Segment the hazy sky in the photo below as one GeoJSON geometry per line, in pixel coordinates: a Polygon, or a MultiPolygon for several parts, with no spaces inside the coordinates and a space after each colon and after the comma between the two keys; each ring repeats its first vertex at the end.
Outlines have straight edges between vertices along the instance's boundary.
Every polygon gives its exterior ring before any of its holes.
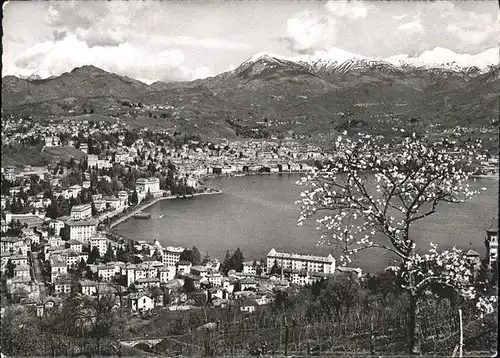
{"type": "Polygon", "coordinates": [[[380,58],[401,54],[417,57],[424,51],[440,47],[459,53],[475,54],[499,45],[498,4],[494,1],[419,2],[415,1],[386,2],[376,1],[359,2],[327,1],[235,1],[160,1],[115,1],[107,2],[93,1],[11,2],[4,6],[3,69],[2,74],[27,75],[37,71],[43,76],[60,74],[86,64],[91,64],[110,71],[144,80],[184,80],[209,76],[235,67],[256,53],[266,51],[286,56],[306,54],[338,48],[361,55],[380,58]]]}

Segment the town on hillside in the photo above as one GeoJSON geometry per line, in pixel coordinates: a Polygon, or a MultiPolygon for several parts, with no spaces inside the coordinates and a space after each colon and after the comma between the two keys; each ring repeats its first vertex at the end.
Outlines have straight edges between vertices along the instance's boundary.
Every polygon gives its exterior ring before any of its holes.
{"type": "Polygon", "coordinates": [[[247,1],[72,1],[7,1],[3,7],[2,100],[0,114],[0,357],[280,357],[492,357],[498,355],[498,203],[500,153],[498,88],[500,78],[497,3],[492,1],[247,1]]]}
{"type": "MultiPolygon", "coordinates": [[[[290,300],[317,286],[340,285],[342,290],[352,282],[374,292],[396,278],[390,266],[384,273],[362,272],[361,268],[341,266],[331,254],[316,256],[305,253],[282,252],[270,247],[267,257],[245,259],[240,249],[221,258],[204,256],[186,240],[185,247],[166,246],[158,241],[140,241],[116,235],[111,228],[128,218],[147,219],[150,215],[141,211],[158,200],[218,193],[203,183],[209,177],[227,175],[309,173],[332,161],[344,159],[313,146],[302,144],[290,137],[256,140],[204,142],[197,136],[147,129],[135,130],[119,120],[114,123],[66,120],[49,120],[45,124],[12,117],[2,119],[2,139],[7,150],[21,152],[27,147],[40,148],[40,152],[59,155],[45,165],[2,166],[1,197],[2,218],[1,225],[2,316],[16,308],[30,312],[34,317],[45,318],[64,311],[74,297],[97,302],[104,300],[111,311],[147,319],[164,310],[173,314],[204,311],[199,324],[209,324],[206,310],[236,310],[242,315],[257,315],[289,304],[290,300]]],[[[497,230],[493,228],[486,232],[487,265],[495,265],[498,247],[497,230]]],[[[480,165],[483,170],[477,175],[489,175],[499,158],[491,156],[480,165]]],[[[479,270],[481,258],[477,252],[469,250],[464,254],[475,261],[479,270]]],[[[388,153],[381,160],[398,160],[397,155],[388,153]]]]}

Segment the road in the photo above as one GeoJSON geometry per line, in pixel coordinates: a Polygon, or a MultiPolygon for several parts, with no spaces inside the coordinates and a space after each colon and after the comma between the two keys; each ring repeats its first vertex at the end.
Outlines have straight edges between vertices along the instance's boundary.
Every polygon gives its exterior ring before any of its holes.
{"type": "Polygon", "coordinates": [[[32,279],[39,285],[40,295],[42,297],[46,296],[46,290],[42,274],[42,263],[38,256],[37,252],[33,253],[32,251],[31,256],[31,257],[32,279]]]}

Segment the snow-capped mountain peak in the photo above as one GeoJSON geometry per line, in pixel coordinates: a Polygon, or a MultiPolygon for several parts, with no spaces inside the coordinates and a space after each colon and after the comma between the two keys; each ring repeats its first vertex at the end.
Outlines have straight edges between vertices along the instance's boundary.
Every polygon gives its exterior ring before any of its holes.
{"type": "Polygon", "coordinates": [[[384,60],[397,66],[411,65],[410,66],[430,68],[444,68],[454,70],[461,70],[465,68],[474,67],[483,70],[487,69],[489,65],[494,65],[499,63],[499,48],[491,48],[475,55],[465,54],[458,54],[448,49],[437,47],[433,49],[425,51],[418,56],[414,57],[410,57],[406,54],[394,55],[384,60]]]}
{"type": "Polygon", "coordinates": [[[294,73],[296,74],[305,72],[309,72],[308,67],[300,63],[287,58],[283,56],[273,54],[265,52],[260,52],[244,62],[237,68],[233,72],[239,75],[246,77],[252,77],[265,76],[277,73],[294,73]]]}
{"type": "Polygon", "coordinates": [[[28,75],[19,75],[18,77],[25,80],[30,81],[31,81],[54,78],[56,76],[53,76],[50,72],[42,70],[36,70],[36,71],[28,75]]]}
{"type": "Polygon", "coordinates": [[[258,63],[260,71],[266,68],[269,70],[286,67],[298,69],[299,66],[313,73],[334,73],[343,74],[353,71],[375,71],[387,73],[395,73],[402,70],[410,70],[414,68],[423,68],[431,70],[449,70],[475,76],[488,70],[488,66],[498,64],[498,48],[489,49],[476,55],[464,54],[458,54],[448,49],[438,47],[431,50],[425,51],[419,55],[411,57],[405,54],[396,55],[386,58],[374,58],[352,53],[338,48],[333,48],[327,51],[318,51],[312,54],[287,57],[266,52],[259,52],[243,63],[239,68],[247,68],[258,63]]]}
{"type": "Polygon", "coordinates": [[[251,64],[260,61],[275,61],[276,59],[281,60],[287,60],[287,58],[283,56],[278,55],[271,53],[265,52],[261,52],[254,55],[250,58],[242,63],[241,66],[248,64],[251,64]]]}

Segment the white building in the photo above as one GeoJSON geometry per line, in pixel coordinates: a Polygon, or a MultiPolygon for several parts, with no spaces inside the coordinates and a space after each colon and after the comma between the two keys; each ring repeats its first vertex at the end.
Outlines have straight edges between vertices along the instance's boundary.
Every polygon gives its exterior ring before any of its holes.
{"type": "Polygon", "coordinates": [[[88,153],[88,144],[86,143],[81,143],[80,146],[80,150],[85,153],[88,153]]]}
{"type": "Polygon", "coordinates": [[[257,269],[260,265],[262,268],[262,264],[260,261],[258,262],[251,261],[247,261],[243,263],[243,272],[244,274],[255,275],[257,274],[257,269]]]}
{"type": "Polygon", "coordinates": [[[138,192],[142,192],[147,193],[148,191],[152,194],[154,194],[160,191],[160,183],[158,178],[154,177],[149,177],[151,178],[139,178],[136,182],[136,189],[138,192]]]}
{"type": "Polygon", "coordinates": [[[211,273],[206,276],[209,282],[212,286],[219,287],[222,285],[222,275],[219,273],[211,273]]]}
{"type": "Polygon", "coordinates": [[[97,247],[100,257],[102,257],[106,254],[107,250],[107,239],[106,237],[98,236],[94,236],[90,238],[90,250],[94,249],[93,248],[93,247],[97,247]]]}
{"type": "Polygon", "coordinates": [[[163,259],[163,264],[169,266],[174,266],[179,262],[180,256],[185,249],[181,247],[177,247],[167,246],[164,251],[162,261],[163,259]]]}
{"type": "Polygon", "coordinates": [[[78,253],[73,251],[69,251],[66,258],[66,261],[68,268],[74,267],[79,266],[77,265],[81,262],[82,258],[84,262],[87,262],[88,258],[88,253],[81,253],[83,252],[78,253]]]}
{"type": "Polygon", "coordinates": [[[103,199],[99,199],[94,201],[94,204],[97,212],[99,213],[105,210],[106,208],[106,201],[102,200],[103,199]]]}
{"type": "Polygon", "coordinates": [[[128,195],[126,191],[119,191],[117,194],[117,195],[120,200],[121,201],[125,204],[129,203],[128,202],[128,195]]]}
{"type": "Polygon", "coordinates": [[[56,235],[60,235],[60,230],[64,228],[64,222],[60,220],[51,220],[48,225],[49,225],[49,228],[53,230],[55,236],[56,235]]]}
{"type": "Polygon", "coordinates": [[[199,187],[199,182],[197,178],[193,176],[189,176],[186,180],[186,185],[190,187],[195,188],[195,189],[199,187]]]}
{"type": "Polygon", "coordinates": [[[84,280],[80,281],[82,292],[82,294],[90,296],[96,294],[97,290],[97,283],[93,281],[89,280],[84,280]]]}
{"type": "Polygon", "coordinates": [[[191,266],[192,266],[191,262],[187,261],[178,261],[176,265],[177,270],[177,274],[190,274],[191,270],[191,266]]]}
{"type": "Polygon", "coordinates": [[[13,264],[17,266],[24,265],[28,265],[28,260],[27,256],[23,255],[19,255],[15,254],[17,255],[12,255],[8,256],[8,260],[9,258],[13,264]]]}
{"type": "Polygon", "coordinates": [[[488,228],[485,243],[487,250],[487,256],[489,264],[489,265],[493,265],[498,259],[498,229],[493,227],[489,229],[488,228]]]}
{"type": "Polygon", "coordinates": [[[315,272],[319,272],[327,274],[333,274],[335,271],[335,260],[330,253],[327,257],[289,253],[283,253],[277,252],[273,247],[267,256],[267,270],[270,272],[276,260],[279,267],[285,269],[289,269],[301,271],[302,270],[315,272]]]}
{"type": "Polygon", "coordinates": [[[175,278],[176,270],[175,266],[163,266],[158,269],[158,271],[160,282],[162,282],[166,283],[174,279],[175,278]]]}
{"type": "Polygon", "coordinates": [[[154,302],[152,298],[142,293],[137,293],[129,295],[129,299],[130,305],[132,311],[145,311],[152,310],[154,307],[154,302]]]}
{"type": "Polygon", "coordinates": [[[61,237],[59,236],[50,236],[48,239],[48,244],[53,248],[58,248],[62,245],[63,241],[61,237]]]}
{"type": "Polygon", "coordinates": [[[51,282],[55,282],[56,278],[58,277],[67,275],[67,266],[66,261],[57,256],[53,256],[55,257],[51,257],[50,261],[51,271],[51,282]]]}
{"type": "Polygon", "coordinates": [[[95,235],[97,226],[97,221],[91,220],[87,220],[85,221],[67,221],[66,224],[69,228],[69,236],[70,240],[76,240],[81,241],[86,243],[90,242],[90,238],[95,235]]]}
{"type": "MultiPolygon", "coordinates": [[[[8,231],[9,227],[9,226],[5,220],[1,219],[1,231],[2,233],[6,233],[8,231]]],[[[3,210],[3,207],[2,208],[3,210]]]]}
{"type": "Polygon", "coordinates": [[[158,268],[152,265],[145,263],[137,265],[127,265],[126,269],[127,279],[127,287],[141,279],[150,278],[158,278],[158,268]]]}
{"type": "Polygon", "coordinates": [[[69,240],[66,244],[69,249],[77,253],[81,253],[83,248],[83,243],[77,240],[69,240]]]}
{"type": "Polygon", "coordinates": [[[253,299],[246,297],[240,301],[240,311],[243,312],[253,313],[254,312],[256,308],[255,306],[257,305],[255,301],[253,299]]]}
{"type": "MultiPolygon", "coordinates": [[[[82,187],[78,185],[73,185],[68,188],[69,194],[71,197],[76,198],[81,191],[82,189],[82,187]]],[[[73,207],[88,205],[91,205],[89,204],[82,204],[84,205],[79,205],[73,207]]]]}
{"type": "Polygon", "coordinates": [[[81,205],[76,205],[71,208],[71,211],[70,216],[71,220],[84,220],[89,219],[92,217],[92,213],[91,204],[83,204],[81,205]]]}
{"type": "Polygon", "coordinates": [[[46,147],[59,147],[61,143],[60,140],[60,138],[56,136],[48,136],[44,138],[45,146],[46,147]]]}
{"type": "Polygon", "coordinates": [[[19,277],[27,279],[30,279],[30,267],[27,265],[19,265],[14,268],[14,277],[19,277]]]}
{"type": "Polygon", "coordinates": [[[104,281],[110,281],[114,278],[115,272],[115,267],[112,265],[99,265],[97,268],[98,279],[99,278],[104,281]]]}
{"type": "Polygon", "coordinates": [[[54,285],[54,289],[56,293],[61,294],[69,294],[71,291],[71,280],[66,277],[58,277],[55,282],[54,285]]]}
{"type": "Polygon", "coordinates": [[[88,167],[92,168],[98,165],[98,157],[99,156],[90,154],[90,155],[87,156],[87,161],[88,167]]]}

